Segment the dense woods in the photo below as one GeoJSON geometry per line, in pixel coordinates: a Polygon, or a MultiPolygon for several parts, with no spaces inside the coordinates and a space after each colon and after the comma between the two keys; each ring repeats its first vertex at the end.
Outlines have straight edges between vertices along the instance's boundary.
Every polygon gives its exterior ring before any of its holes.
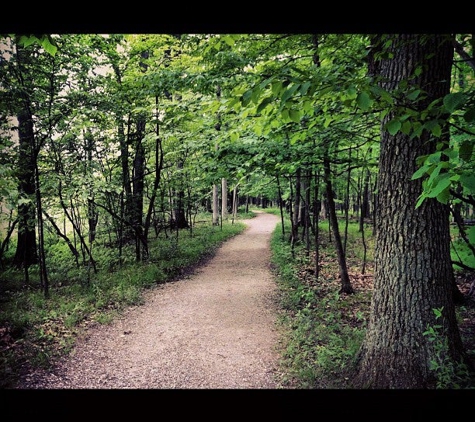
{"type": "MultiPolygon", "coordinates": [[[[97,278],[130,264],[141,266],[168,257],[157,254],[157,239],[174,239],[175,255],[208,216],[213,229],[235,222],[240,210],[247,212],[250,206],[278,208],[283,221],[279,231],[293,254],[300,245],[313,260],[314,281],[322,280],[320,260],[321,224],[326,223],[338,266],[340,295],[353,295],[356,289],[349,275],[347,258],[350,223],[356,223],[364,250],[362,275],[366,269],[368,227],[376,238],[374,289],[366,334],[356,358],[354,386],[358,388],[434,388],[438,381],[432,363],[441,352],[448,363],[473,369],[459,332],[455,307],[464,300],[455,280],[455,273],[473,274],[475,270],[475,179],[473,155],[475,128],[474,52],[472,35],[462,34],[377,34],[68,34],[39,36],[4,34],[1,39],[0,84],[0,290],[2,305],[14,300],[12,283],[20,289],[39,291],[47,302],[63,285],[72,284],[91,290],[97,278]],[[429,327],[436,327],[444,348],[425,334],[429,327]]],[[[10,327],[12,322],[1,316],[0,326],[10,327]]]]}

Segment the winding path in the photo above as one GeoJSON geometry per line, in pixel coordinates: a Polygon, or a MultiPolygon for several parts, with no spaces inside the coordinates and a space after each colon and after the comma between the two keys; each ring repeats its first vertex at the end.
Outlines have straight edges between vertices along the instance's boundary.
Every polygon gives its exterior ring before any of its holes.
{"type": "Polygon", "coordinates": [[[278,216],[260,212],[255,218],[244,221],[248,226],[245,231],[224,243],[213,258],[187,278],[161,285],[145,293],[145,303],[127,310],[120,318],[107,325],[98,325],[88,330],[87,336],[79,340],[71,355],[50,372],[38,372],[27,377],[19,388],[49,388],[126,389],[236,389],[279,388],[276,378],[279,356],[277,350],[279,339],[276,323],[277,307],[277,289],[269,267],[270,249],[270,237],[278,221],[278,216]]]}

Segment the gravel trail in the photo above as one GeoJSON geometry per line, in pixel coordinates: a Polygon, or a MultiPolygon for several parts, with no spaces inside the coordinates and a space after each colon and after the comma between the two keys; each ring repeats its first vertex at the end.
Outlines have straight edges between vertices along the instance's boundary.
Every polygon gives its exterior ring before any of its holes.
{"type": "Polygon", "coordinates": [[[214,257],[188,277],[158,286],[146,292],[144,304],[130,308],[110,324],[93,326],[81,337],[70,355],[49,372],[38,371],[25,377],[17,388],[31,389],[279,389],[277,378],[279,333],[276,325],[277,307],[277,289],[270,270],[270,236],[279,220],[276,216],[260,212],[255,218],[244,221],[248,226],[245,231],[224,243],[214,257]]]}

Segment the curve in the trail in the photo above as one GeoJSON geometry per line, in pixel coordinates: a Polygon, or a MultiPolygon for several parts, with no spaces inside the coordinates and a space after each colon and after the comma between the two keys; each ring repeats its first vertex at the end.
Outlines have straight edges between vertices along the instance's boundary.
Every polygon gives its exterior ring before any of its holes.
{"type": "Polygon", "coordinates": [[[278,340],[276,325],[276,286],[269,267],[270,251],[270,238],[279,218],[267,213],[258,213],[257,217],[245,221],[248,226],[244,232],[225,242],[218,250],[213,258],[186,279],[164,284],[146,293],[145,304],[131,309],[110,325],[93,328],[87,338],[80,342],[62,368],[50,375],[45,383],[35,388],[276,388],[275,374],[278,357],[276,347],[278,340]]]}

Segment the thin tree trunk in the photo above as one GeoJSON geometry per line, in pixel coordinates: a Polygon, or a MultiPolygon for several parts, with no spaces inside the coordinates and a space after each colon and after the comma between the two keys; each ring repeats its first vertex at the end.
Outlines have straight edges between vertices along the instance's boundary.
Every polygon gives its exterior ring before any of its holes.
{"type": "Polygon", "coordinates": [[[318,281],[320,268],[319,263],[319,241],[320,243],[319,237],[320,233],[319,226],[319,213],[321,205],[319,198],[319,173],[315,171],[314,202],[314,222],[315,230],[314,234],[315,252],[315,258],[314,262],[315,266],[315,280],[318,281]]]}
{"type": "Polygon", "coordinates": [[[151,223],[152,214],[154,210],[156,198],[161,179],[161,173],[163,166],[163,151],[162,142],[160,136],[159,126],[158,119],[158,97],[156,97],[156,113],[157,121],[156,125],[155,152],[155,174],[151,197],[149,203],[148,210],[145,218],[144,227],[144,237],[148,240],[149,231],[151,223]]]}
{"type": "Polygon", "coordinates": [[[296,170],[295,185],[294,207],[293,218],[293,226],[294,230],[293,237],[297,240],[299,236],[298,229],[300,223],[299,219],[300,215],[301,199],[301,171],[300,167],[296,170]]]}
{"type": "Polygon", "coordinates": [[[73,217],[68,210],[63,198],[62,193],[62,183],[60,179],[58,187],[58,193],[61,205],[66,216],[72,225],[73,227],[73,233],[77,233],[82,249],[88,254],[90,262],[92,263],[95,272],[97,273],[97,269],[95,261],[92,256],[90,250],[84,240],[83,236],[82,236],[80,227],[76,223],[73,217]]]}
{"type": "Polygon", "coordinates": [[[221,203],[222,201],[221,209],[222,221],[224,221],[228,219],[228,212],[227,208],[228,206],[227,185],[227,180],[224,178],[222,178],[221,183],[221,203]]]}
{"type": "Polygon", "coordinates": [[[276,177],[278,189],[279,203],[280,212],[281,220],[282,236],[283,240],[285,238],[284,215],[283,206],[282,193],[279,176],[277,175],[276,177]]]}
{"type": "Polygon", "coordinates": [[[35,175],[36,195],[36,199],[38,222],[38,236],[39,258],[40,280],[43,290],[45,298],[49,298],[49,283],[46,264],[45,248],[44,243],[44,226],[42,208],[42,202],[40,184],[39,170],[38,168],[37,159],[35,159],[35,175]]]}
{"type": "Polygon", "coordinates": [[[349,160],[347,174],[346,188],[345,197],[345,220],[344,241],[343,250],[345,255],[346,255],[347,249],[348,233],[349,217],[349,206],[350,198],[349,191],[350,193],[351,171],[351,154],[352,150],[353,149],[349,148],[349,160]]]}
{"type": "Polygon", "coordinates": [[[9,227],[8,227],[6,236],[2,243],[0,247],[0,267],[1,265],[4,252],[8,249],[7,246],[9,243],[10,238],[18,222],[18,218],[16,218],[10,223],[9,221],[9,227]]]}
{"type": "Polygon", "coordinates": [[[57,225],[53,218],[43,209],[43,213],[46,217],[55,230],[59,237],[60,237],[65,241],[74,257],[75,257],[76,266],[79,268],[79,263],[78,259],[79,257],[79,253],[65,233],[61,232],[60,228],[57,225]]]}
{"type": "Polygon", "coordinates": [[[214,183],[212,190],[212,224],[215,225],[219,225],[219,204],[218,189],[218,185],[214,183]]]}
{"type": "MultiPolygon", "coordinates": [[[[142,222],[143,214],[144,185],[145,163],[145,150],[143,144],[143,140],[145,133],[145,116],[139,116],[137,123],[135,155],[133,163],[133,175],[132,184],[133,192],[132,196],[133,200],[132,221],[134,229],[135,239],[136,261],[140,261],[144,258],[142,254],[142,247],[143,243],[142,239],[143,235],[143,226],[142,222]]],[[[144,246],[143,251],[148,256],[148,247],[144,246]]]]}
{"type": "Polygon", "coordinates": [[[353,294],[354,290],[350,281],[347,268],[346,259],[340,234],[333,195],[333,189],[331,179],[331,172],[330,163],[328,155],[325,155],[324,160],[324,180],[326,188],[326,194],[328,207],[329,221],[331,226],[331,230],[333,234],[334,242],[337,254],[340,272],[340,278],[341,286],[340,293],[353,294]]]}
{"type": "Polygon", "coordinates": [[[311,191],[310,192],[311,184],[311,170],[307,170],[305,180],[305,213],[304,211],[305,219],[305,230],[306,252],[306,256],[309,257],[310,253],[310,228],[311,224],[310,219],[310,213],[311,191]]]}

